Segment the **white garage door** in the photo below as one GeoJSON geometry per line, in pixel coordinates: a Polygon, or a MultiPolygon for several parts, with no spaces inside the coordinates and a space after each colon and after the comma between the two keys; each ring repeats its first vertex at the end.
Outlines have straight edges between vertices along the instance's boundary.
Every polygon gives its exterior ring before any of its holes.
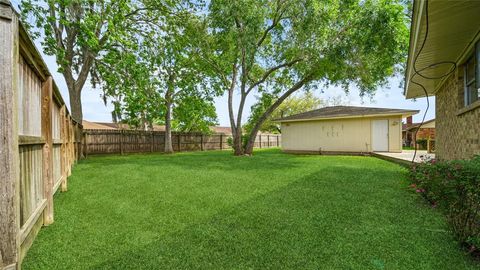
{"type": "Polygon", "coordinates": [[[373,120],[372,123],[372,150],[375,152],[388,152],[388,140],[389,142],[388,133],[388,120],[373,120]]]}

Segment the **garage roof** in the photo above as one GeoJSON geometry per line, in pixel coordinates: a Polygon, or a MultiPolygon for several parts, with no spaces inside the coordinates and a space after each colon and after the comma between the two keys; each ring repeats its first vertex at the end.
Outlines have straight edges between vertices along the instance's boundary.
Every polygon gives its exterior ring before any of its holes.
{"type": "Polygon", "coordinates": [[[420,111],[416,110],[408,110],[402,109],[382,108],[362,107],[350,106],[332,106],[310,111],[303,113],[290,116],[275,120],[275,121],[280,122],[306,121],[326,119],[339,118],[356,118],[378,116],[385,116],[400,115],[403,117],[405,117],[416,114],[420,111]]]}

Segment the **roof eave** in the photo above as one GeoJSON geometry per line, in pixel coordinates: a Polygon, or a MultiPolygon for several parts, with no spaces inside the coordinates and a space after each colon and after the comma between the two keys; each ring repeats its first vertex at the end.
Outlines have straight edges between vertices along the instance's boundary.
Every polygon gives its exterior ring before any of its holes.
{"type": "Polygon", "coordinates": [[[292,122],[296,122],[317,121],[328,120],[345,119],[366,118],[380,117],[397,116],[407,117],[419,113],[418,109],[412,111],[408,111],[396,113],[380,114],[376,114],[354,115],[345,116],[327,117],[317,117],[313,118],[297,119],[279,119],[273,121],[275,122],[281,123],[292,122]]]}
{"type": "Polygon", "coordinates": [[[405,75],[404,95],[407,99],[414,98],[414,97],[409,96],[408,89],[410,84],[410,80],[412,76],[412,71],[415,59],[415,53],[421,28],[421,18],[424,11],[425,6],[423,1],[414,0],[413,4],[412,17],[412,23],[410,31],[410,42],[405,75]]]}

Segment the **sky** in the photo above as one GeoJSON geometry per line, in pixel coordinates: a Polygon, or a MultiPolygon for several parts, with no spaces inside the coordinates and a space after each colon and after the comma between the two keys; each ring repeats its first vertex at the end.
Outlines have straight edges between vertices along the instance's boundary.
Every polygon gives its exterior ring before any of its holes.
{"type": "MultiPolygon", "coordinates": [[[[406,100],[403,94],[403,89],[399,87],[401,78],[395,77],[390,79],[387,87],[379,88],[374,96],[361,98],[359,95],[359,90],[354,87],[350,89],[348,95],[340,87],[329,87],[314,93],[318,97],[325,100],[334,97],[340,97],[345,105],[375,107],[405,109],[411,109],[420,110],[420,114],[414,115],[414,122],[420,122],[426,109],[426,99],[406,100]]],[[[84,120],[103,122],[112,122],[111,113],[113,108],[111,104],[105,105],[101,97],[102,89],[95,89],[87,82],[82,92],[82,99],[84,120]]],[[[35,43],[42,55],[53,76],[68,107],[69,99],[68,92],[63,75],[57,72],[58,68],[54,57],[43,54],[39,39],[35,43]]],[[[215,99],[215,105],[220,126],[229,126],[229,122],[227,102],[227,97],[225,95],[215,99]]],[[[245,123],[250,113],[250,107],[255,103],[256,99],[253,92],[247,100],[244,111],[243,118],[245,123]]],[[[434,97],[430,97],[430,107],[426,116],[426,120],[435,118],[435,102],[434,97]]],[[[238,106],[238,102],[239,96],[235,96],[233,100],[236,100],[235,106],[238,106]]],[[[13,0],[13,4],[18,4],[19,0],[13,0]]]]}

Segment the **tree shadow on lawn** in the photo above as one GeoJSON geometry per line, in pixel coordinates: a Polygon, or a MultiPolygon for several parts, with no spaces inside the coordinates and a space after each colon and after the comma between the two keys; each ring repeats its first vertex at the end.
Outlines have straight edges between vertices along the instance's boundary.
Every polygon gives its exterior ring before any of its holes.
{"type": "MultiPolygon", "coordinates": [[[[390,170],[374,169],[342,168],[342,178],[338,178],[338,168],[327,168],[299,179],[277,190],[253,198],[175,232],[145,244],[133,242],[128,251],[93,267],[97,269],[242,269],[250,268],[291,269],[472,269],[476,267],[457,247],[440,214],[420,202],[415,194],[407,191],[403,173],[392,174],[390,170]]],[[[99,255],[107,257],[108,252],[99,255]]]]}
{"type": "Polygon", "coordinates": [[[186,170],[198,170],[213,169],[230,171],[235,170],[241,171],[255,169],[285,169],[297,167],[304,165],[304,161],[298,160],[301,156],[286,154],[277,149],[257,150],[254,155],[249,157],[242,156],[242,157],[235,156],[229,151],[181,152],[170,155],[154,153],[152,154],[134,154],[122,156],[93,156],[86,160],[82,161],[82,165],[89,165],[114,168],[117,167],[130,166],[135,167],[152,166],[156,167],[161,166],[175,167],[186,170]]]}

